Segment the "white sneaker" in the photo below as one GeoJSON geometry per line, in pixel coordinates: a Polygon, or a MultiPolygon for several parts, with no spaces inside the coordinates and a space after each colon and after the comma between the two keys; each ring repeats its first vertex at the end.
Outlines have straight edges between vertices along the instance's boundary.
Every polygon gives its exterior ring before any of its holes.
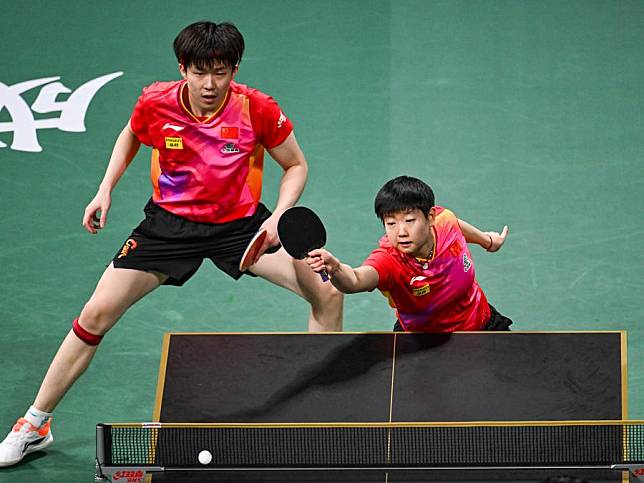
{"type": "Polygon", "coordinates": [[[0,445],[0,467],[4,467],[13,465],[21,461],[25,455],[43,449],[48,446],[53,442],[53,438],[50,428],[51,419],[46,422],[42,427],[38,428],[34,426],[24,418],[19,418],[11,431],[0,445]]]}

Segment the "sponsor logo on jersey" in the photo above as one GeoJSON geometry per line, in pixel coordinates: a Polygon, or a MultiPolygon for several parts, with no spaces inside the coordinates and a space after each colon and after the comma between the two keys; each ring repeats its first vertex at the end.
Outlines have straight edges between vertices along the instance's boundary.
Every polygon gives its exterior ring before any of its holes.
{"type": "Polygon", "coordinates": [[[235,143],[227,143],[221,150],[222,153],[227,154],[234,153],[238,153],[241,151],[235,143]]]}
{"type": "Polygon", "coordinates": [[[472,265],[472,263],[470,259],[468,257],[466,253],[464,253],[463,256],[463,262],[464,272],[468,272],[472,265]]]}
{"type": "Polygon", "coordinates": [[[416,276],[411,279],[410,284],[411,289],[413,295],[417,297],[427,295],[430,291],[430,286],[427,277],[423,276],[416,276]]]}
{"type": "Polygon", "coordinates": [[[178,132],[184,129],[184,126],[180,126],[169,123],[167,123],[161,128],[164,129],[171,129],[177,132],[178,132]]]}
{"type": "Polygon", "coordinates": [[[183,148],[183,141],[181,137],[165,137],[165,145],[166,149],[177,150],[182,150],[183,148]]]}
{"type": "Polygon", "coordinates": [[[286,116],[282,113],[284,112],[280,111],[280,115],[278,119],[277,124],[278,129],[281,128],[286,121],[286,116]]]}

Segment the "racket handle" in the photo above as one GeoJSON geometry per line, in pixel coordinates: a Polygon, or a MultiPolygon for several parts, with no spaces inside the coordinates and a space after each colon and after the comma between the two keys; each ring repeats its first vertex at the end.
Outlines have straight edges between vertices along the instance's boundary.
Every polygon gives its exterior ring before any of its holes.
{"type": "Polygon", "coordinates": [[[321,278],[323,282],[327,282],[329,281],[329,277],[327,271],[325,270],[321,270],[323,271],[319,272],[321,278]]]}

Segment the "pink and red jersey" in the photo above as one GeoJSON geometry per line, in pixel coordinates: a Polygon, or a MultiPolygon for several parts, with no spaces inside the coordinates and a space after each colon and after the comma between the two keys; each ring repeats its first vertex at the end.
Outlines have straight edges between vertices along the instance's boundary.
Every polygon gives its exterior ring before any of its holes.
{"type": "Polygon", "coordinates": [[[464,236],[460,229],[456,216],[450,211],[442,207],[436,207],[436,215],[433,227],[436,242],[432,259],[426,262],[419,261],[413,257],[399,251],[390,244],[386,235],[380,239],[380,248],[373,251],[363,264],[374,267],[379,275],[378,289],[388,298],[391,306],[396,309],[397,316],[406,331],[431,332],[445,332],[483,330],[490,316],[490,309],[485,296],[475,278],[475,271],[471,255],[464,236]]]}
{"type": "Polygon", "coordinates": [[[249,216],[255,212],[261,196],[264,148],[270,149],[282,143],[293,130],[293,126],[272,98],[256,90],[232,81],[224,104],[219,111],[206,119],[200,119],[192,114],[184,101],[186,81],[153,83],[144,89],[135,107],[130,120],[131,129],[142,143],[152,147],[151,178],[153,186],[153,201],[162,208],[175,214],[196,222],[221,223],[249,216]]]}

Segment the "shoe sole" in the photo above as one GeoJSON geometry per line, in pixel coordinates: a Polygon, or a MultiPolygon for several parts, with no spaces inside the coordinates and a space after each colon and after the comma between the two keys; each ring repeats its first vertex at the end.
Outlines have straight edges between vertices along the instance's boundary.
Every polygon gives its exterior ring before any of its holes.
{"type": "Polygon", "coordinates": [[[51,432],[50,432],[47,438],[42,442],[40,444],[28,447],[22,455],[18,459],[4,462],[0,462],[0,467],[6,467],[14,465],[20,462],[27,455],[34,452],[38,451],[47,447],[53,443],[53,436],[51,432]]]}

